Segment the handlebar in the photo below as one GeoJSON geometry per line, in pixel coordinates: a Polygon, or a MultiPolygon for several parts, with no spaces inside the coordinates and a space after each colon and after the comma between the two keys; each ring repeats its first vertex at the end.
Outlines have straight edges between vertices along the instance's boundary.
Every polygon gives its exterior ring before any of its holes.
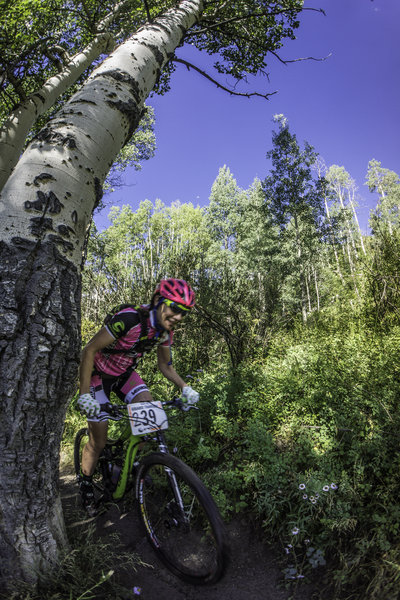
{"type": "MultiPolygon", "coordinates": [[[[108,402],[100,405],[101,410],[108,413],[112,417],[117,419],[126,416],[121,413],[121,410],[127,410],[127,404],[119,405],[108,402]]],[[[192,409],[198,409],[198,407],[192,404],[188,404],[184,402],[181,397],[177,397],[170,401],[161,402],[164,408],[177,408],[182,411],[186,412],[192,409]]]]}

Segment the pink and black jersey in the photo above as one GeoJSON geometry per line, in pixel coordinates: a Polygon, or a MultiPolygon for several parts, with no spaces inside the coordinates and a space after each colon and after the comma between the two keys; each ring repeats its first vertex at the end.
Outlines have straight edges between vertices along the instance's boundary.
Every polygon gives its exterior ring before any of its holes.
{"type": "Polygon", "coordinates": [[[160,333],[155,327],[154,318],[149,305],[141,305],[139,311],[131,307],[125,308],[113,315],[105,326],[107,330],[115,339],[113,343],[96,353],[94,361],[95,371],[113,376],[118,376],[124,373],[129,369],[134,369],[143,355],[153,347],[159,345],[168,346],[172,345],[173,333],[164,331],[160,333]]]}

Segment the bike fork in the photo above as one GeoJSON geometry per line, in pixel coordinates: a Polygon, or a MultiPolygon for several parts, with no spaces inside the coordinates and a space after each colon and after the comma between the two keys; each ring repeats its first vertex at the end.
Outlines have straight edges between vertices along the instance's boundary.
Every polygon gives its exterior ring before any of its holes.
{"type": "MultiPolygon", "coordinates": [[[[176,504],[179,509],[185,524],[188,524],[188,520],[187,516],[185,512],[184,505],[178,483],[174,472],[169,467],[165,466],[164,469],[167,476],[170,487],[176,504]]],[[[163,435],[160,431],[157,436],[158,445],[161,453],[166,454],[168,453],[168,449],[163,435]]]]}

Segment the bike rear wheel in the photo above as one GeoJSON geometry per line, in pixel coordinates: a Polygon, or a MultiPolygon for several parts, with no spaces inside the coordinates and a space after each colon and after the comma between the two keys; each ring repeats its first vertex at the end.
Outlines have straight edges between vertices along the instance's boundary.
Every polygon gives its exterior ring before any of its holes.
{"type": "Polygon", "coordinates": [[[220,579],[226,569],[228,558],[228,549],[224,524],[217,508],[209,492],[193,470],[177,458],[167,454],[153,453],[142,459],[138,469],[136,481],[136,496],[138,501],[139,517],[144,525],[149,542],[168,569],[184,580],[196,584],[214,583],[220,579]]]}

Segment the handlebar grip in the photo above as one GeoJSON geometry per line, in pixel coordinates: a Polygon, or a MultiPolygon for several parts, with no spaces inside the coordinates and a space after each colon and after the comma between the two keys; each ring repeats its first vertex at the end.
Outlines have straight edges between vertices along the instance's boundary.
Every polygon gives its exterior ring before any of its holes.
{"type": "Polygon", "coordinates": [[[117,416],[119,412],[119,407],[114,405],[109,402],[108,403],[100,404],[100,407],[102,411],[106,412],[110,415],[113,416],[117,416]]]}

